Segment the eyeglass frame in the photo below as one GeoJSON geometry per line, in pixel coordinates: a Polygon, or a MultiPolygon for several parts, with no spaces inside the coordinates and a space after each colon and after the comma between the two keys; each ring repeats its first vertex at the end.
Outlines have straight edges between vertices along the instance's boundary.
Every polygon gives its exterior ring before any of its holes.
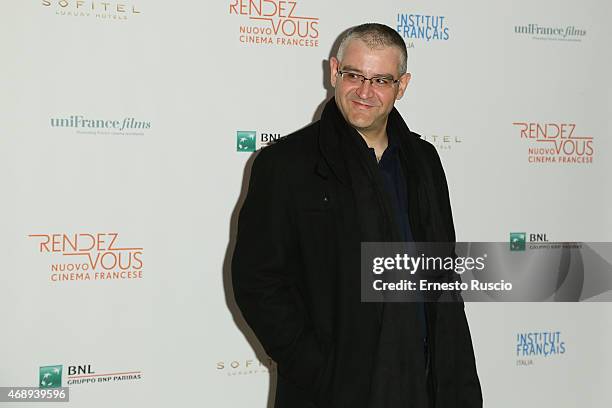
{"type": "MultiPolygon", "coordinates": [[[[369,78],[364,75],[355,72],[349,71],[345,71],[338,69],[335,74],[344,80],[344,74],[352,74],[362,78],[361,81],[362,86],[366,80],[369,81],[371,86],[377,87],[379,86],[374,85],[373,80],[378,79],[387,79],[392,81],[389,89],[394,85],[400,82],[400,79],[395,79],[392,77],[376,76],[369,78]]],[[[381,89],[385,89],[384,85],[383,87],[378,87],[381,89]]]]}

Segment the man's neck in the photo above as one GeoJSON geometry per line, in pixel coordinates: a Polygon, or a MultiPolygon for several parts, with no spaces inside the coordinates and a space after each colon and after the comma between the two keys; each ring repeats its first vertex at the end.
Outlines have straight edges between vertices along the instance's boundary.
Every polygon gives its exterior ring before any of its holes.
{"type": "Polygon", "coordinates": [[[361,130],[357,130],[364,140],[369,147],[374,149],[378,161],[381,157],[388,145],[388,138],[385,127],[379,132],[369,132],[361,130]]]}

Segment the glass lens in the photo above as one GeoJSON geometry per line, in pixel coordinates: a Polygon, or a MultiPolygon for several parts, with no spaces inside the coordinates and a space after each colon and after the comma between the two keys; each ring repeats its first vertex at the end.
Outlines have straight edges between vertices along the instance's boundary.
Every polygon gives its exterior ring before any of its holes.
{"type": "Polygon", "coordinates": [[[390,78],[382,77],[374,77],[376,78],[372,78],[372,84],[375,86],[383,88],[386,87],[390,86],[393,82],[390,78]]]}
{"type": "Polygon", "coordinates": [[[350,72],[343,72],[342,75],[345,80],[350,83],[355,83],[355,84],[363,82],[364,78],[362,75],[350,72]]]}

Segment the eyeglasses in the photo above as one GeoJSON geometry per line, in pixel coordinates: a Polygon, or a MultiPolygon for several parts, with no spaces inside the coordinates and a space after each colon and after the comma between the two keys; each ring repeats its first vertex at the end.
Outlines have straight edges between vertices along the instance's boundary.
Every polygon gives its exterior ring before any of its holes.
{"type": "Polygon", "coordinates": [[[354,85],[360,85],[364,83],[367,79],[373,87],[381,89],[386,89],[390,88],[394,85],[400,81],[395,79],[391,77],[376,77],[368,78],[363,75],[356,73],[348,71],[344,71],[338,70],[336,74],[349,84],[354,85]]]}

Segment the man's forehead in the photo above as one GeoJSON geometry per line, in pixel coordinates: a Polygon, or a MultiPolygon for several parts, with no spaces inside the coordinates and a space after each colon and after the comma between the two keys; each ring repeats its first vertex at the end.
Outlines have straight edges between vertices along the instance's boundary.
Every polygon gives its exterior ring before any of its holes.
{"type": "Polygon", "coordinates": [[[360,71],[366,67],[359,66],[365,63],[369,65],[375,65],[368,68],[377,70],[376,74],[392,74],[398,70],[398,66],[401,61],[401,52],[397,47],[393,46],[376,45],[372,46],[358,38],[355,38],[350,40],[345,49],[341,63],[343,69],[352,69],[356,71],[360,71]]]}
{"type": "MultiPolygon", "coordinates": [[[[340,68],[344,71],[348,71],[360,74],[368,74],[367,72],[363,70],[359,67],[348,64],[343,64],[340,68]]],[[[390,72],[384,72],[380,71],[380,72],[376,71],[378,72],[372,72],[371,75],[378,77],[387,77],[391,78],[394,77],[394,73],[390,72]]]]}

